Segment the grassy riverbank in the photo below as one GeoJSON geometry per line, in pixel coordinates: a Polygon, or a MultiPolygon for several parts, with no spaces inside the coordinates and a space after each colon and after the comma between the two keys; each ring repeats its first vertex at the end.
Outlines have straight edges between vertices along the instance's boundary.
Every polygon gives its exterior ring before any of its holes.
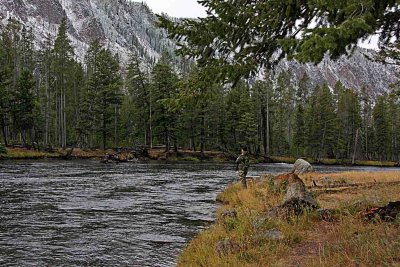
{"type": "Polygon", "coordinates": [[[271,219],[265,214],[269,209],[279,204],[283,197],[282,192],[276,192],[267,176],[252,183],[248,189],[244,190],[237,184],[231,184],[216,198],[224,204],[218,209],[216,222],[213,226],[197,235],[190,243],[180,256],[178,260],[178,266],[364,266],[400,266],[400,258],[398,252],[400,248],[400,218],[391,223],[379,221],[370,222],[365,220],[361,213],[373,207],[384,206],[390,201],[400,201],[400,172],[370,173],[361,173],[349,172],[333,174],[307,174],[300,177],[308,185],[322,208],[335,210],[334,216],[329,220],[323,220],[315,211],[288,220],[284,219],[271,219]],[[279,231],[282,236],[277,240],[272,240],[264,234],[272,229],[279,231]],[[318,184],[322,184],[326,181],[341,186],[311,187],[313,181],[318,184]],[[220,251],[221,243],[225,246],[225,254],[220,251]],[[232,217],[225,215],[233,212],[238,215],[232,217]]]}
{"type": "MultiPolygon", "coordinates": [[[[318,163],[315,159],[311,158],[306,158],[304,159],[312,164],[331,165],[344,165],[365,166],[386,167],[399,167],[399,163],[398,162],[390,161],[383,161],[361,160],[356,160],[354,164],[351,163],[353,162],[349,159],[321,159],[318,163]]],[[[293,164],[297,159],[298,158],[289,157],[273,156],[270,158],[272,163],[284,163],[293,164]]]]}
{"type": "MultiPolygon", "coordinates": [[[[66,150],[58,149],[52,152],[40,151],[35,150],[31,150],[24,148],[7,148],[6,153],[0,153],[0,159],[7,160],[36,159],[43,159],[47,158],[54,159],[63,159],[68,154],[70,149],[66,150]]],[[[114,153],[114,150],[106,150],[108,151],[100,150],[90,150],[74,149],[70,156],[73,158],[102,158],[107,152],[114,153]]]]}

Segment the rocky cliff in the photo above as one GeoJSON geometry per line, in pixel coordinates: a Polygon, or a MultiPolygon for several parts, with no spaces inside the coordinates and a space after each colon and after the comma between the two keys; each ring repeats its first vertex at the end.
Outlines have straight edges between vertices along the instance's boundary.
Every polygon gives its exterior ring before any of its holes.
{"type": "Polygon", "coordinates": [[[140,3],[121,0],[109,1],[104,0],[0,0],[0,14],[3,24],[10,18],[18,20],[28,27],[32,28],[37,46],[43,44],[46,39],[54,40],[57,33],[58,27],[63,17],[67,17],[68,29],[68,33],[75,49],[75,55],[82,61],[91,41],[98,38],[102,44],[110,48],[114,53],[118,53],[122,62],[126,62],[130,51],[136,51],[146,62],[151,64],[158,60],[163,49],[172,51],[174,47],[174,43],[167,39],[165,32],[155,27],[154,22],[156,18],[147,5],[140,3]]]}
{"type": "MultiPolygon", "coordinates": [[[[174,43],[166,38],[165,32],[155,27],[154,23],[156,17],[146,4],[124,0],[0,0],[0,17],[3,24],[10,18],[17,19],[27,26],[33,29],[37,48],[47,40],[54,40],[61,18],[66,17],[68,22],[69,36],[75,48],[75,53],[78,59],[82,61],[88,48],[90,41],[96,38],[101,40],[103,44],[119,55],[122,62],[127,62],[130,51],[136,51],[149,66],[159,59],[164,48],[172,52],[174,48],[174,43]]],[[[331,87],[339,80],[346,86],[358,90],[365,86],[370,87],[374,96],[387,90],[389,85],[397,80],[396,74],[398,71],[392,66],[385,66],[367,59],[364,54],[372,56],[373,51],[359,48],[350,58],[344,56],[337,61],[333,61],[326,58],[319,65],[307,64],[299,64],[293,61],[283,61],[279,66],[280,70],[292,70],[293,83],[297,83],[305,71],[311,79],[312,84],[318,84],[326,80],[331,87]]],[[[175,63],[179,66],[179,59],[175,57],[175,63]]]]}

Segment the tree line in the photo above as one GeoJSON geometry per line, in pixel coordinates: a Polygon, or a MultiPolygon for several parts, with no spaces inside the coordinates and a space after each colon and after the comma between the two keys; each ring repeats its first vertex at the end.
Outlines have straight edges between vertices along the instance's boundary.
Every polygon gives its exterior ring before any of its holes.
{"type": "Polygon", "coordinates": [[[64,19],[54,40],[49,39],[39,48],[34,48],[34,39],[30,30],[12,20],[1,29],[0,46],[0,116],[1,140],[5,145],[20,144],[46,149],[53,147],[112,148],[163,145],[167,151],[185,149],[203,152],[207,150],[236,151],[240,145],[248,145],[252,153],[265,155],[306,156],[315,158],[399,160],[400,104],[399,88],[395,86],[375,99],[370,88],[365,86],[359,93],[338,83],[333,89],[324,84],[313,86],[305,73],[297,84],[292,80],[290,71],[283,71],[276,75],[268,75],[261,81],[240,80],[230,87],[217,83],[217,72],[211,68],[203,69],[190,62],[191,67],[184,70],[177,70],[170,55],[164,53],[159,61],[147,71],[143,70],[139,56],[132,54],[126,69],[122,69],[118,57],[96,40],[92,42],[83,62],[77,61],[70,41],[67,36],[66,23],[64,19]]]}

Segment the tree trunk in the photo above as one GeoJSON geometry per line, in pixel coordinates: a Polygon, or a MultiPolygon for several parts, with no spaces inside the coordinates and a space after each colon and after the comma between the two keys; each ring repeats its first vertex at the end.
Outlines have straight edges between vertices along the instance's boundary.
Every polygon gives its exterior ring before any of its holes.
{"type": "Polygon", "coordinates": [[[357,129],[355,139],[354,143],[355,141],[354,147],[352,161],[352,165],[356,164],[355,163],[356,151],[357,147],[357,143],[358,139],[359,129],[357,129]]]}
{"type": "Polygon", "coordinates": [[[2,118],[2,132],[5,146],[8,146],[7,132],[5,124],[5,120],[6,119],[2,118]]]}
{"type": "Polygon", "coordinates": [[[206,133],[205,129],[206,125],[205,114],[205,104],[203,104],[202,107],[200,115],[201,119],[201,123],[200,140],[201,144],[200,145],[200,150],[201,154],[204,154],[205,150],[205,145],[206,139],[205,135],[206,133]]]}
{"type": "Polygon", "coordinates": [[[117,105],[115,105],[114,110],[114,145],[116,149],[118,147],[118,143],[117,128],[117,105]]]}
{"type": "Polygon", "coordinates": [[[270,124],[269,107],[269,90],[267,90],[267,94],[266,109],[266,133],[267,131],[266,138],[266,156],[269,157],[270,155],[270,124]]]}
{"type": "MultiPolygon", "coordinates": [[[[107,133],[106,128],[106,115],[104,114],[102,114],[103,118],[101,119],[103,119],[102,132],[102,147],[104,151],[106,148],[106,137],[107,133]]],[[[105,110],[104,108],[103,110],[105,110]]]]}
{"type": "Polygon", "coordinates": [[[264,105],[262,105],[261,113],[262,121],[262,136],[263,150],[265,155],[267,155],[267,121],[265,109],[264,105]]]}
{"type": "Polygon", "coordinates": [[[149,95],[149,134],[150,148],[153,148],[152,130],[152,99],[151,90],[150,88],[149,95]]]}

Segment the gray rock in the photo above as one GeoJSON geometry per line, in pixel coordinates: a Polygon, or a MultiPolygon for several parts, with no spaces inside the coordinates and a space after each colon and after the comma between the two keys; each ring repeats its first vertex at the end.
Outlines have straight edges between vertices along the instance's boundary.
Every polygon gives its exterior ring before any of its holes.
{"type": "Polygon", "coordinates": [[[312,165],[308,162],[302,159],[298,159],[294,164],[293,168],[292,168],[291,172],[297,174],[301,174],[314,171],[312,165]]]}
{"type": "Polygon", "coordinates": [[[285,176],[281,176],[281,180],[283,179],[287,182],[286,193],[282,202],[279,206],[275,207],[267,212],[267,216],[274,218],[277,217],[289,217],[294,214],[294,215],[298,215],[302,214],[304,210],[313,210],[318,208],[318,204],[313,196],[306,188],[302,180],[296,175],[298,174],[286,174],[285,176]]]}
{"type": "Polygon", "coordinates": [[[228,218],[237,218],[237,212],[234,210],[225,210],[221,215],[222,220],[223,219],[228,218]]]}
{"type": "Polygon", "coordinates": [[[266,240],[273,241],[279,241],[284,240],[285,236],[284,235],[279,229],[274,228],[267,231],[258,233],[255,235],[251,237],[251,241],[255,243],[259,243],[260,244],[265,243],[266,240]]]}
{"type": "Polygon", "coordinates": [[[333,222],[337,221],[336,212],[335,210],[327,209],[318,209],[317,212],[321,220],[328,222],[333,222]]]}
{"type": "Polygon", "coordinates": [[[252,225],[254,229],[258,229],[262,227],[263,227],[264,224],[268,221],[267,217],[262,216],[258,216],[254,218],[252,222],[252,225]]]}
{"type": "Polygon", "coordinates": [[[313,206],[317,207],[318,205],[315,199],[311,193],[307,190],[303,182],[299,179],[291,183],[287,186],[287,191],[284,198],[283,203],[280,205],[287,205],[287,203],[291,203],[295,201],[301,201],[305,203],[309,206],[313,206]]]}
{"type": "Polygon", "coordinates": [[[263,237],[272,240],[283,240],[285,236],[284,235],[281,231],[275,228],[274,228],[270,230],[269,230],[264,233],[263,232],[263,237]]]}
{"type": "Polygon", "coordinates": [[[216,252],[220,255],[226,255],[233,252],[237,249],[238,246],[231,240],[228,238],[227,238],[223,240],[218,242],[215,248],[216,252]]]}

